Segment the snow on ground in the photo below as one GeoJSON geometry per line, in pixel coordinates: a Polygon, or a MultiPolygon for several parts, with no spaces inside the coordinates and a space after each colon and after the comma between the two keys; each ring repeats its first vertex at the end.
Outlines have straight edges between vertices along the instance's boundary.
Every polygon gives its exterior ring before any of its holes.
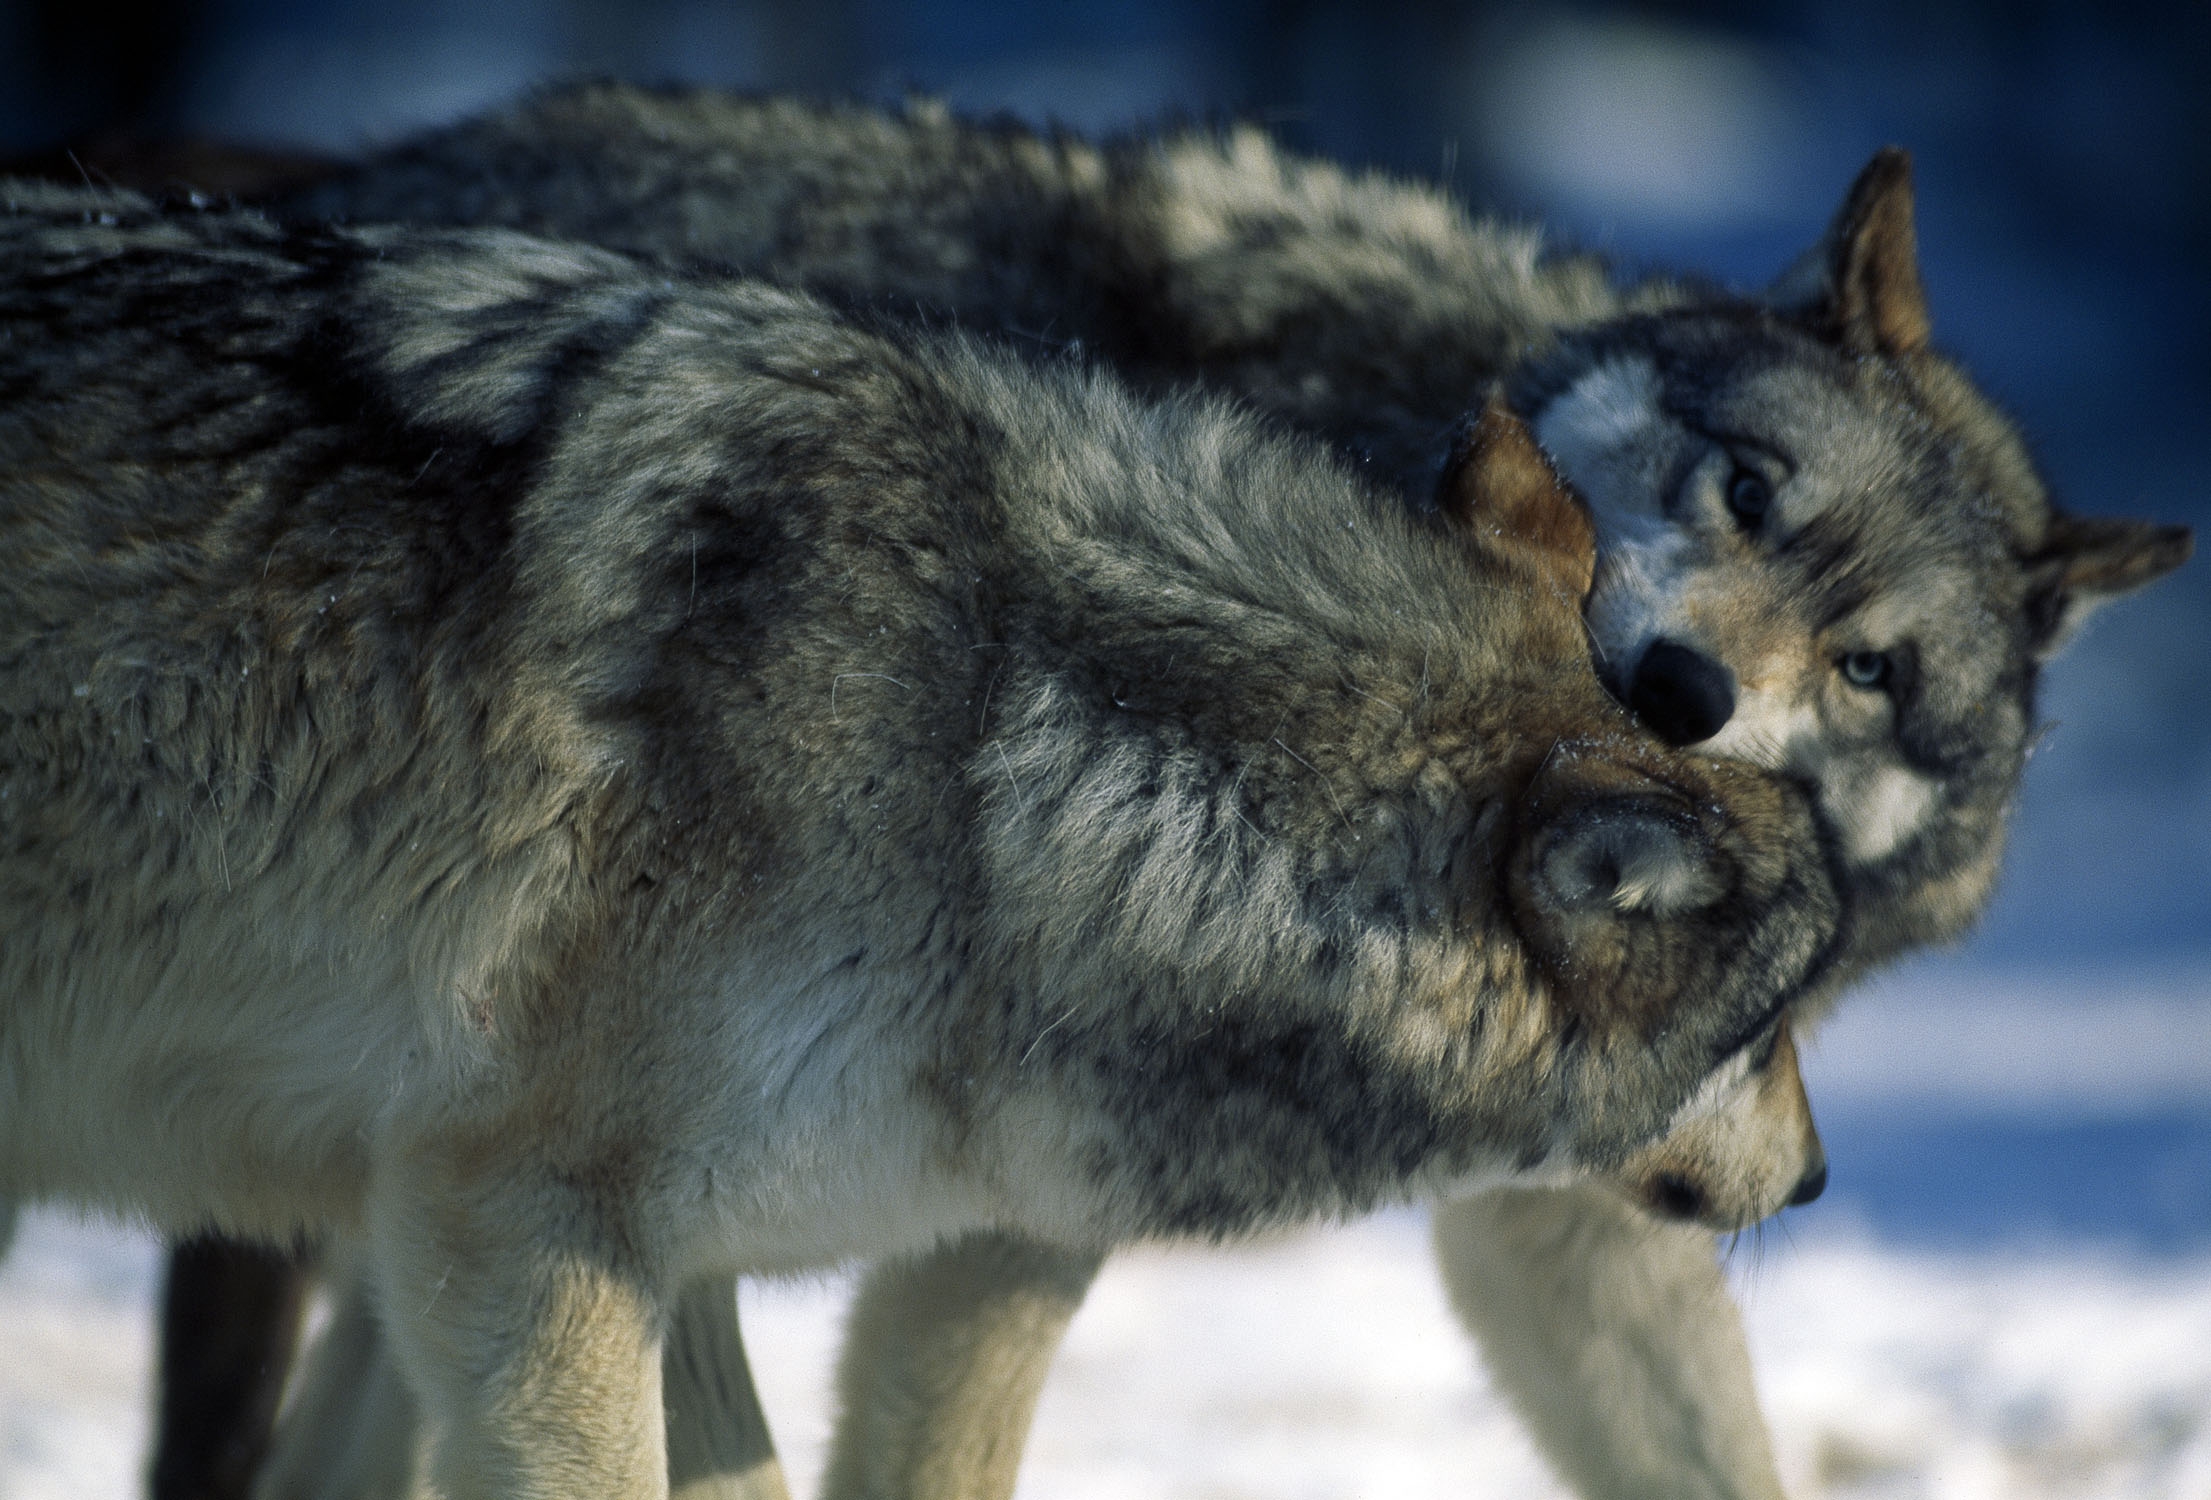
{"type": "Polygon", "coordinates": [[[139,1456],[148,1428],[148,1400],[153,1346],[151,1313],[159,1269],[159,1249],[148,1237],[49,1213],[24,1214],[14,1252],[0,1270],[0,1500],[103,1500],[137,1493],[139,1456]]]}
{"type": "MultiPolygon", "coordinates": [[[[1796,1239],[1772,1234],[1736,1263],[1768,1407],[1793,1495],[1841,1500],[2135,1497],[2198,1500],[2211,1495],[2211,1254],[2149,1260],[2074,1251],[1905,1253],[1840,1232],[1796,1239]]],[[[1424,1216],[1406,1211],[1232,1250],[1143,1249],[1113,1261],[1073,1328],[1046,1392],[1022,1485],[1023,1500],[1258,1500],[1475,1500],[1560,1494],[1472,1359],[1428,1267],[1424,1216]]],[[[135,1493],[144,1439],[156,1246],[136,1235],[33,1213],[0,1280],[0,1496],[7,1500],[120,1500],[135,1493]]],[[[827,1379],[845,1282],[746,1287],[745,1331],[796,1494],[810,1493],[828,1433],[827,1379]]]]}

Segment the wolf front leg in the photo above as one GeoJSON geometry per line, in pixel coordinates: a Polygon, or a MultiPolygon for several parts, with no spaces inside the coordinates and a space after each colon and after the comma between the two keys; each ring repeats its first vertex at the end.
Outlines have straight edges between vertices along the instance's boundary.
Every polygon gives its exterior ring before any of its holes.
{"type": "Polygon", "coordinates": [[[1723,1285],[1711,1230],[1654,1220],[1606,1188],[1590,1185],[1562,1189],[1501,1189],[1445,1203],[1436,1209],[1433,1239],[1453,1306],[1481,1346],[1494,1375],[1558,1471],[1586,1500],[1782,1500],[1783,1494],[1758,1402],[1739,1314],[1723,1285]]]}
{"type": "Polygon", "coordinates": [[[661,1373],[661,1310],[652,1280],[625,1249],[628,1237],[569,1184],[552,1181],[476,1181],[433,1164],[398,1187],[383,1184],[372,1206],[370,1228],[383,1333],[419,1405],[430,1443],[429,1479],[442,1500],[663,1500],[668,1493],[661,1373]]]}
{"type": "Polygon", "coordinates": [[[823,1500],[1005,1500],[1011,1496],[1036,1403],[1057,1345],[1103,1261],[1099,1253],[1061,1249],[1002,1234],[979,1232],[915,1258],[884,1262],[871,1271],[852,1309],[838,1372],[841,1414],[823,1484],[823,1500]]]}

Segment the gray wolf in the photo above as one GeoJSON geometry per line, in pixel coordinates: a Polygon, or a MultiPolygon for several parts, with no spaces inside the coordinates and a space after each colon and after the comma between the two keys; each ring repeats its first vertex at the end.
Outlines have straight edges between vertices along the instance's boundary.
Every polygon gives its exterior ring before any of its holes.
{"type": "Polygon", "coordinates": [[[1810,805],[1786,778],[1677,751],[1640,730],[1591,672],[1582,617],[1596,538],[1515,419],[1498,407],[1460,446],[1435,520],[1414,519],[1307,443],[1195,397],[1140,404],[1099,371],[1023,365],[961,336],[840,319],[803,295],[646,269],[613,253],[494,231],[292,229],[247,213],[161,213],[134,195],[13,183],[4,190],[0,617],[0,1189],[269,1238],[335,1231],[366,1256],[385,1342],[434,1431],[433,1480],[445,1496],[665,1494],[661,1333],[686,1282],[910,1251],[979,1227],[1094,1251],[1143,1234],[1227,1234],[1474,1182],[1610,1173],[1758,1068],[1799,994],[1820,984],[1846,917],[1810,805]]]}
{"type": "MultiPolygon", "coordinates": [[[[1596,514],[1601,558],[1588,616],[1600,669],[1614,692],[1668,740],[1775,769],[1810,783],[1854,904],[1845,950],[1804,1021],[1868,968],[1963,931],[1987,902],[2033,727],[2036,675],[2092,609],[2177,567],[2190,548],[2185,528],[2071,515],[2053,505],[2012,424],[1936,349],[1917,268],[1907,159],[1883,151],[1853,183],[1827,234],[1765,292],[1744,296],[1674,275],[1621,281],[1597,258],[1550,248],[1537,231],[1476,219],[1434,189],[1289,155],[1249,128],[1105,143],[964,121],[925,101],[898,113],[603,85],[549,92],[510,110],[397,146],[274,206],[300,216],[506,224],[603,244],[666,262],[707,261],[797,284],[843,302],[995,332],[1019,347],[1084,350],[1153,390],[1197,381],[1332,442],[1366,471],[1426,504],[1475,395],[1496,379],[1596,514]]],[[[1762,1439],[1736,1441],[1750,1392],[1706,1393],[1708,1372],[1742,1367],[1730,1319],[1712,1350],[1685,1326],[1619,1331],[1620,1350],[1664,1350],[1648,1402],[1619,1387],[1581,1389],[1590,1409],[1621,1414],[1611,1439],[1586,1433],[1552,1457],[1592,1494],[1778,1493],[1762,1439]],[[1678,1461],[1653,1460],[1646,1434],[1701,1408],[1710,1430],[1681,1431],[1678,1461]]],[[[1657,1234],[1647,1261],[1596,1190],[1571,1189],[1557,1202],[1586,1205],[1585,1280],[1655,1286],[1653,1312],[1723,1298],[1716,1273],[1657,1234]]],[[[1548,1265],[1530,1264],[1516,1293],[1499,1286],[1519,1222],[1477,1226],[1483,1203],[1449,1213],[1438,1233],[1448,1281],[1462,1244],[1497,1294],[1558,1309],[1531,1328],[1588,1328],[1548,1265]]],[[[1539,1430],[1562,1431],[1537,1387],[1573,1391],[1574,1371],[1606,1362],[1525,1334],[1510,1356],[1476,1327],[1539,1430]]]]}

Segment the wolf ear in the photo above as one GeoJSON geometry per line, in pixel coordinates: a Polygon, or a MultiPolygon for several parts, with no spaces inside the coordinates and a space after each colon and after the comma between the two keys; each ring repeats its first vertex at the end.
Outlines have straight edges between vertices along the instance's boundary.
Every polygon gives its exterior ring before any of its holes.
{"type": "Polygon", "coordinates": [[[1480,415],[1458,442],[1439,482],[1437,508],[1485,548],[1499,552],[1531,569],[1577,602],[1586,598],[1594,575],[1596,539],[1589,513],[1565,486],[1523,422],[1493,392],[1480,415]]]}
{"type": "Polygon", "coordinates": [[[1899,147],[1885,147],[1859,172],[1826,236],[1768,288],[1767,301],[1775,310],[1802,320],[1820,336],[1855,354],[1905,355],[1922,349],[1928,343],[1931,327],[1917,265],[1910,155],[1899,147]]]}
{"type": "Polygon", "coordinates": [[[2027,617],[2035,651],[2045,660],[2064,646],[2086,618],[2105,602],[2151,583],[2182,565],[2192,553],[2193,539],[2190,527],[2119,519],[2073,516],[2055,513],[2040,550],[2026,561],[2029,583],[2027,617]]]}

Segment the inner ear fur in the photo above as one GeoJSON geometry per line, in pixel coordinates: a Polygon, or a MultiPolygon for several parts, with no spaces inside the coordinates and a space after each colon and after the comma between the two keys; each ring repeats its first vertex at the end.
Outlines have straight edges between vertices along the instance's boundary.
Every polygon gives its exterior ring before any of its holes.
{"type": "Polygon", "coordinates": [[[1513,559],[1577,602],[1585,600],[1594,577],[1596,533],[1586,509],[1567,488],[1524,424],[1494,392],[1455,448],[1438,487],[1437,506],[1447,519],[1474,535],[1480,545],[1513,559]]]}
{"type": "Polygon", "coordinates": [[[2193,553],[2193,535],[2190,527],[2124,519],[2074,516],[2054,513],[2040,549],[2025,562],[2031,580],[2027,606],[2034,646],[2045,658],[2062,647],[2097,606],[2147,585],[2180,567],[2193,553]]]}
{"type": "Polygon", "coordinates": [[[1911,160],[1907,151],[1893,146],[1881,149],[1858,174],[1827,234],[1769,289],[1768,300],[1776,309],[1799,319],[1821,337],[1857,354],[1907,355],[1925,348],[1932,330],[1917,264],[1911,160]]]}

